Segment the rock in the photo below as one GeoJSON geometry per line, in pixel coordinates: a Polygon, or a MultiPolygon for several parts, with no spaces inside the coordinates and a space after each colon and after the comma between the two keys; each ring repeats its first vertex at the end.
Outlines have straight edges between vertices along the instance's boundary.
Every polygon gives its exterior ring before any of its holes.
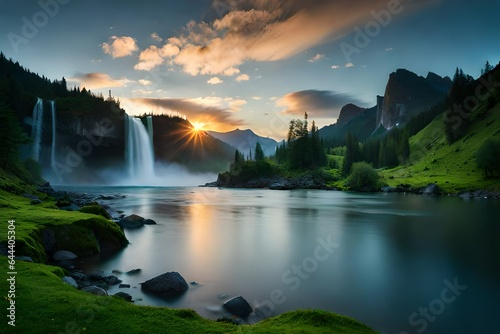
{"type": "Polygon", "coordinates": [[[105,281],[107,276],[103,271],[93,271],[87,275],[89,280],[96,281],[105,281]]]}
{"type": "Polygon", "coordinates": [[[113,295],[116,296],[125,300],[129,302],[132,302],[132,296],[130,294],[123,292],[118,292],[113,295]]]}
{"type": "Polygon", "coordinates": [[[64,276],[62,279],[63,282],[75,288],[78,288],[79,286],[75,280],[75,279],[69,276],[64,276]]]}
{"type": "Polygon", "coordinates": [[[200,284],[195,281],[190,282],[190,284],[194,286],[196,286],[200,284]]]}
{"type": "Polygon", "coordinates": [[[392,193],[397,191],[397,189],[393,187],[387,186],[386,187],[382,187],[381,190],[382,192],[387,193],[392,193]]]}
{"type": "Polygon", "coordinates": [[[141,284],[141,289],[147,291],[167,296],[172,295],[176,295],[181,294],[189,288],[187,283],[183,277],[177,272],[169,272],[151,279],[141,284]]]}
{"type": "Polygon", "coordinates": [[[34,262],[32,258],[28,256],[16,256],[15,259],[17,261],[34,262]]]}
{"type": "Polygon", "coordinates": [[[225,302],[223,305],[225,309],[233,314],[241,317],[245,317],[254,311],[253,310],[252,308],[249,304],[242,296],[238,296],[231,299],[225,302]]]}
{"type": "Polygon", "coordinates": [[[32,199],[30,202],[31,205],[37,205],[42,203],[43,202],[39,199],[32,199]]]}
{"type": "Polygon", "coordinates": [[[145,218],[142,217],[134,214],[132,214],[121,219],[119,223],[119,225],[123,228],[139,228],[143,226],[144,224],[145,218]]]}
{"type": "Polygon", "coordinates": [[[130,288],[130,284],[119,284],[119,288],[130,288]]]}
{"type": "Polygon", "coordinates": [[[71,277],[78,281],[89,280],[88,276],[82,272],[80,271],[74,271],[70,273],[70,275],[71,277]]]}
{"type": "Polygon", "coordinates": [[[435,196],[440,194],[440,188],[436,185],[432,183],[430,184],[429,184],[424,188],[423,193],[424,195],[428,195],[435,196]]]}
{"type": "Polygon", "coordinates": [[[108,294],[105,290],[101,288],[94,285],[93,285],[86,287],[82,288],[82,291],[88,292],[99,296],[107,296],[108,294]]]}
{"type": "Polygon", "coordinates": [[[132,275],[137,274],[141,272],[141,269],[137,268],[138,269],[133,269],[126,272],[126,274],[132,275]]]}
{"type": "Polygon", "coordinates": [[[112,275],[105,277],[104,281],[110,286],[118,284],[122,282],[122,280],[118,279],[116,276],[112,275]]]}
{"type": "Polygon", "coordinates": [[[286,188],[285,184],[276,182],[277,183],[272,183],[269,187],[270,190],[287,190],[287,186],[286,188]]]}
{"type": "Polygon", "coordinates": [[[155,225],[157,224],[154,220],[150,219],[145,219],[143,223],[145,225],[155,225]]]}
{"type": "Polygon", "coordinates": [[[59,262],[57,261],[73,260],[77,258],[77,255],[69,251],[60,250],[56,252],[55,252],[52,257],[54,261],[59,262]]]}

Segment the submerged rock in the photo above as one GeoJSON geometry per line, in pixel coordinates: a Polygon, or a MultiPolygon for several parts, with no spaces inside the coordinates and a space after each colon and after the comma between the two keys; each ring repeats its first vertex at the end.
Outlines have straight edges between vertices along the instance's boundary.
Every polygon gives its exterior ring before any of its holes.
{"type": "Polygon", "coordinates": [[[139,228],[143,226],[145,221],[145,218],[134,214],[132,214],[121,219],[119,223],[118,224],[123,228],[139,228]]]}
{"type": "Polygon", "coordinates": [[[173,296],[181,294],[185,292],[189,287],[187,283],[183,277],[177,272],[169,272],[151,279],[141,284],[141,289],[147,291],[161,295],[168,296],[173,296]]]}
{"type": "Polygon", "coordinates": [[[129,302],[132,302],[132,296],[130,294],[123,292],[118,292],[113,295],[116,296],[125,300],[129,302]]]}
{"type": "Polygon", "coordinates": [[[143,223],[145,225],[155,225],[157,224],[154,220],[150,219],[145,219],[143,223]]]}
{"type": "Polygon", "coordinates": [[[231,299],[227,301],[223,304],[223,307],[228,311],[235,315],[242,317],[245,317],[254,311],[253,310],[252,308],[249,304],[242,296],[238,296],[231,299]]]}

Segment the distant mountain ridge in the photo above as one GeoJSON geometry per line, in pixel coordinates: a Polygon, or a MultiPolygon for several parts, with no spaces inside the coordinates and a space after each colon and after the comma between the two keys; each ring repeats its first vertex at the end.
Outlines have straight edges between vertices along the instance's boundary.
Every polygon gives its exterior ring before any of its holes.
{"type": "Polygon", "coordinates": [[[207,133],[213,137],[218,139],[232,146],[237,149],[247,157],[250,155],[250,152],[254,153],[255,149],[256,143],[259,142],[266,156],[271,156],[275,154],[276,148],[278,144],[274,139],[263,137],[256,134],[250,129],[241,130],[237,129],[232,131],[227,132],[223,132],[207,131],[207,133]]]}

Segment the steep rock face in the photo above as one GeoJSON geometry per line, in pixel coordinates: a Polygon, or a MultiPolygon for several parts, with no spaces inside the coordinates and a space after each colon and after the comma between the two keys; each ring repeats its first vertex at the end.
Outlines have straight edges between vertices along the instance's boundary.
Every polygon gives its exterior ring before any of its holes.
{"type": "Polygon", "coordinates": [[[389,129],[400,123],[406,122],[414,116],[424,111],[429,109],[445,97],[446,93],[451,85],[449,78],[443,78],[433,73],[429,73],[427,78],[419,76],[414,73],[404,69],[399,69],[395,72],[391,73],[386,88],[383,101],[378,101],[377,126],[382,126],[389,129]]]}
{"type": "Polygon", "coordinates": [[[346,105],[341,109],[339,117],[336,124],[342,126],[349,122],[352,118],[360,114],[366,110],[366,108],[362,108],[355,105],[351,103],[350,103],[346,105]]]}

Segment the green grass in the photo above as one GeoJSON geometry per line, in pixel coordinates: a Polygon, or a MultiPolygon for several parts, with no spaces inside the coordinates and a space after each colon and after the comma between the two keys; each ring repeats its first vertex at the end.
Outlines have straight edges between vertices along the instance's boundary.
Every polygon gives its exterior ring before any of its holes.
{"type": "Polygon", "coordinates": [[[430,183],[435,183],[447,193],[456,193],[473,190],[500,191],[500,180],[488,179],[484,177],[484,172],[477,167],[475,159],[475,153],[487,138],[500,137],[500,103],[488,111],[486,104],[482,104],[471,114],[472,124],[466,135],[451,145],[447,144],[442,114],[438,116],[425,128],[410,139],[410,147],[411,153],[408,165],[386,170],[380,172],[387,184],[394,187],[400,184],[408,184],[414,188],[423,187],[430,183]]]}
{"type": "MultiPolygon", "coordinates": [[[[204,319],[191,309],[174,309],[163,307],[155,307],[137,306],[115,297],[101,297],[77,290],[62,282],[63,271],[56,267],[18,261],[16,265],[16,326],[14,332],[4,319],[0,327],[0,332],[33,333],[229,333],[351,333],[355,334],[374,333],[370,328],[352,319],[324,311],[300,310],[286,313],[263,321],[254,325],[236,325],[204,319]]],[[[0,307],[5,315],[9,302],[7,298],[7,286],[2,284],[3,289],[0,307]]],[[[0,269],[3,273],[7,272],[7,258],[0,255],[0,269]]]]}

